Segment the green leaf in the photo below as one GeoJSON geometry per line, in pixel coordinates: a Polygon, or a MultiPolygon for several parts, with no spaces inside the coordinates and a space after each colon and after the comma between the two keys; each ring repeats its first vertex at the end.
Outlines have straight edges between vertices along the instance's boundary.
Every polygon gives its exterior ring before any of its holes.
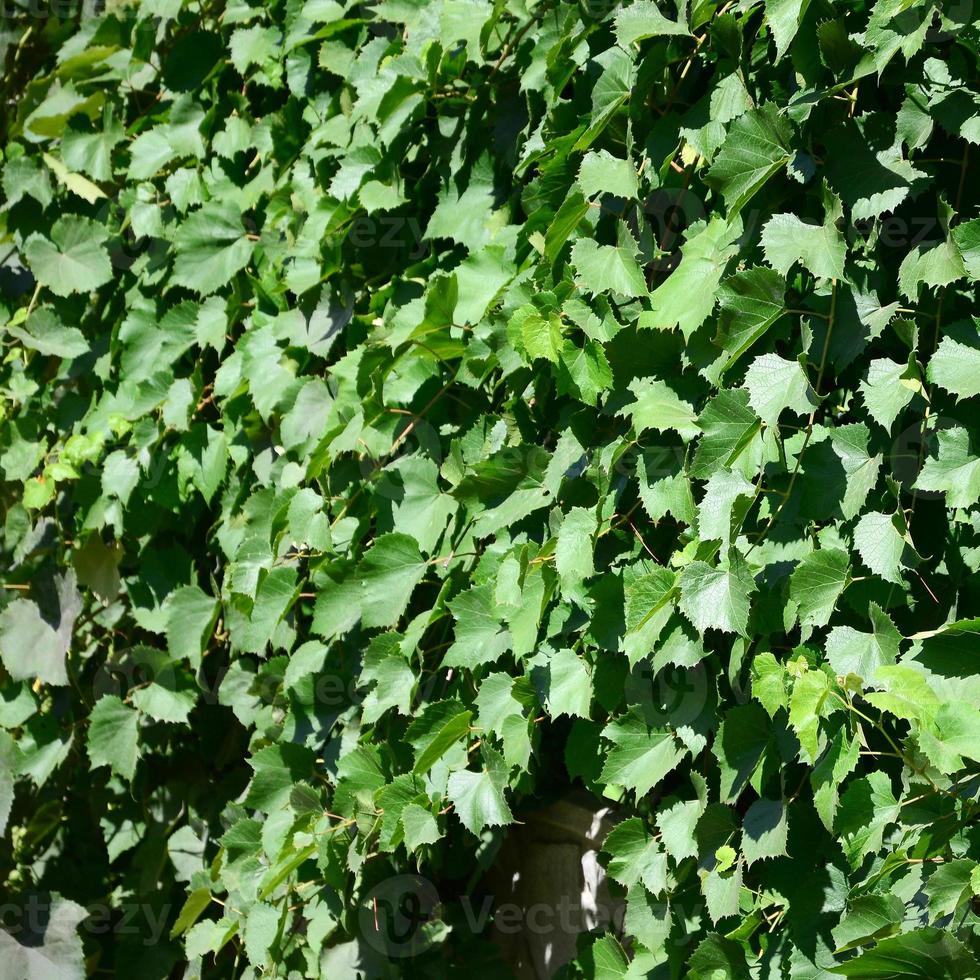
{"type": "Polygon", "coordinates": [[[869,416],[889,432],[893,424],[921,388],[921,384],[912,366],[894,362],[884,357],[870,361],[866,379],[861,383],[860,388],[869,416]]]}
{"type": "Polygon", "coordinates": [[[174,238],[175,257],[172,281],[202,295],[208,295],[223,287],[250,262],[255,245],[246,236],[242,226],[240,213],[231,205],[211,203],[192,213],[180,226],[174,238]]]}
{"type": "Polygon", "coordinates": [[[966,273],[960,253],[953,242],[948,240],[931,246],[920,245],[914,250],[909,252],[903,260],[898,273],[898,282],[901,293],[912,301],[918,297],[920,285],[924,284],[933,289],[947,286],[963,277],[966,273]]]}
{"type": "Polygon", "coordinates": [[[108,253],[103,245],[109,234],[104,226],[90,219],[71,215],[60,218],[51,226],[49,239],[36,232],[26,240],[24,248],[26,258],[37,280],[57,295],[63,297],[75,293],[91,292],[108,282],[114,276],[108,253]]]}
{"type": "Polygon", "coordinates": [[[403,613],[416,586],[424,576],[428,565],[421,555],[414,539],[405,534],[395,532],[379,537],[358,566],[356,578],[362,623],[367,628],[377,627],[388,628],[395,625],[403,613]]]}
{"type": "Polygon", "coordinates": [[[61,687],[69,683],[66,660],[76,619],[81,611],[81,599],[75,586],[75,573],[70,571],[57,584],[57,618],[51,623],[51,611],[46,617],[36,603],[29,599],[15,599],[0,612],[0,656],[7,671],[14,680],[37,678],[41,682],[61,687]]]}
{"type": "Polygon", "coordinates": [[[876,853],[881,847],[886,828],[899,818],[900,807],[892,792],[887,774],[881,770],[852,781],[842,796],[837,817],[837,832],[845,855],[853,867],[857,866],[866,854],[876,853]]]}
{"type": "Polygon", "coordinates": [[[169,595],[165,603],[167,643],[171,656],[177,659],[187,659],[194,668],[200,667],[203,654],[215,625],[220,610],[219,603],[196,586],[184,586],[169,595]]]}
{"type": "Polygon", "coordinates": [[[850,580],[850,565],[847,553],[839,549],[813,551],[801,561],[790,578],[790,596],[797,605],[799,622],[802,627],[824,626],[828,623],[836,605],[838,599],[850,580]]]}
{"type": "Polygon", "coordinates": [[[970,435],[965,428],[957,427],[938,431],[938,455],[927,459],[914,485],[919,490],[945,493],[948,507],[968,507],[980,501],[980,459],[972,450],[970,435]]]}
{"type": "Polygon", "coordinates": [[[669,731],[651,730],[637,713],[632,712],[619,719],[611,722],[603,729],[602,736],[615,745],[608,753],[600,778],[603,783],[618,785],[635,792],[637,798],[641,798],[670,773],[686,755],[686,751],[669,731]]]}
{"type": "Polygon", "coordinates": [[[577,180],[584,195],[591,198],[604,193],[629,199],[636,198],[639,192],[636,169],[631,161],[615,157],[606,150],[587,152],[582,161],[577,180]]]}
{"type": "Polygon", "coordinates": [[[707,481],[704,495],[698,509],[698,524],[701,537],[706,540],[720,539],[723,554],[728,550],[733,527],[739,527],[756,495],[756,488],[739,473],[719,468],[707,481]]]}
{"type": "Polygon", "coordinates": [[[617,11],[615,20],[617,41],[624,48],[633,43],[646,38],[676,35],[687,35],[688,31],[685,27],[666,18],[653,0],[635,0],[632,4],[617,11]]]}
{"type": "Polygon", "coordinates": [[[713,342],[724,351],[705,374],[714,383],[719,382],[744,354],[765,335],[773,324],[782,316],[786,309],[784,299],[786,284],[784,278],[774,271],[759,267],[739,272],[725,280],[718,293],[720,310],[718,318],[718,334],[713,342]]]}
{"type": "Polygon", "coordinates": [[[430,703],[413,722],[406,733],[406,737],[414,749],[415,754],[414,773],[421,774],[427,772],[456,743],[468,736],[473,712],[464,710],[457,700],[430,703]]]}
{"type": "Polygon", "coordinates": [[[686,566],[681,573],[679,608],[698,631],[703,634],[709,628],[747,636],[751,594],[757,590],[754,579],[746,563],[733,551],[728,568],[713,568],[703,561],[695,561],[686,566]]]}
{"type": "Polygon", "coordinates": [[[777,214],[769,220],[762,232],[761,241],[767,262],[783,276],[787,276],[792,265],[798,262],[817,278],[845,279],[844,264],[846,252],[846,244],[837,227],[837,222],[843,217],[840,202],[832,193],[825,198],[826,214],[824,225],[816,225],[803,221],[791,214],[777,214]]]}
{"type": "Polygon", "coordinates": [[[736,119],[730,128],[726,138],[705,179],[708,186],[718,191],[724,199],[730,217],[738,213],[772,176],[786,165],[790,158],[789,145],[792,135],[790,126],[773,105],[769,104],[748,112],[736,119]]]}
{"type": "Polygon", "coordinates": [[[750,806],[743,819],[741,850],[749,867],[756,861],[763,860],[785,855],[788,838],[788,810],[784,802],[765,799],[758,799],[750,806]]]}
{"type": "Polygon", "coordinates": [[[649,429],[660,431],[675,430],[685,440],[694,439],[700,432],[693,406],[681,398],[665,381],[649,378],[632,380],[629,389],[636,399],[621,410],[630,417],[637,434],[649,429]]]}
{"type": "Polygon", "coordinates": [[[772,731],[769,717],[758,703],[750,702],[727,710],[712,749],[719,762],[721,773],[720,794],[722,802],[734,802],[754,777],[771,743],[772,731]]]}
{"type": "Polygon", "coordinates": [[[592,509],[581,507],[571,509],[564,517],[558,533],[555,551],[555,565],[564,587],[574,586],[594,573],[593,553],[593,539],[598,527],[597,517],[592,509]]]}
{"type": "Polygon", "coordinates": [[[816,403],[816,398],[800,363],[774,354],[764,354],[756,358],[747,371],[744,384],[749,393],[749,401],[756,414],[768,425],[775,427],[783,410],[788,409],[797,415],[806,415],[816,403]]]}
{"type": "Polygon", "coordinates": [[[447,794],[459,819],[470,833],[478,835],[487,827],[502,826],[511,822],[513,817],[503,792],[507,784],[507,767],[500,755],[485,744],[481,749],[484,768],[478,773],[467,769],[454,771],[449,777],[447,794]]]}
{"type": "Polygon", "coordinates": [[[781,58],[788,48],[796,35],[809,4],[809,0],[766,0],[765,7],[767,21],[775,42],[777,60],[781,58]]]}
{"type": "Polygon", "coordinates": [[[929,381],[940,386],[961,399],[973,397],[980,394],[980,348],[962,343],[948,336],[943,338],[929,362],[927,376],[929,381]]]}
{"type": "Polygon", "coordinates": [[[861,511],[869,494],[877,484],[882,457],[879,453],[872,457],[868,450],[870,435],[868,427],[861,423],[838,426],[830,434],[831,446],[844,471],[845,479],[845,491],[840,507],[844,519],[851,519],[861,511]]]}
{"type": "Polygon", "coordinates": [[[447,651],[443,661],[444,666],[462,666],[473,668],[481,664],[494,662],[511,646],[512,638],[503,622],[505,612],[497,603],[492,585],[487,583],[463,592],[448,604],[455,622],[453,643],[447,651]]]}
{"type": "Polygon", "coordinates": [[[578,239],[572,247],[571,260],[576,272],[576,285],[593,295],[608,291],[628,297],[646,296],[646,283],[636,260],[636,246],[626,245],[600,245],[591,239],[578,239]]]}
{"type": "Polygon", "coordinates": [[[707,477],[720,468],[732,466],[759,431],[760,422],[754,411],[749,406],[749,393],[743,389],[727,390],[722,391],[708,403],[696,421],[703,434],[699,442],[691,468],[691,475],[700,478],[707,477]]]}
{"type": "Polygon", "coordinates": [[[904,904],[896,895],[880,895],[872,894],[859,896],[849,903],[847,912],[833,931],[833,937],[839,952],[870,943],[875,940],[884,938],[900,930],[900,926],[905,910],[904,904]]]}
{"type": "Polygon", "coordinates": [[[925,889],[929,902],[929,915],[932,922],[955,914],[968,899],[972,898],[971,877],[978,866],[975,861],[968,859],[958,859],[942,864],[933,871],[925,885],[925,889]]]}
{"type": "Polygon", "coordinates": [[[431,812],[414,803],[408,803],[401,812],[401,820],[404,831],[404,841],[407,849],[411,852],[415,852],[423,845],[431,845],[437,843],[441,836],[436,819],[431,812]]]}
{"type": "Polygon", "coordinates": [[[97,701],[90,716],[87,742],[89,757],[93,767],[108,766],[116,774],[127,780],[132,780],[139,755],[138,746],[138,731],[139,715],[136,710],[126,705],[116,695],[105,695],[97,701]]]}
{"type": "Polygon", "coordinates": [[[548,662],[548,706],[551,716],[555,718],[562,716],[589,718],[593,689],[592,672],[586,663],[571,650],[563,649],[557,651],[550,656],[548,662]]]}
{"type": "Polygon", "coordinates": [[[610,876],[628,889],[641,882],[651,894],[657,896],[667,888],[667,857],[656,838],[649,833],[641,820],[634,817],[621,822],[607,835],[603,843],[603,850],[612,856],[607,868],[610,876]]]}
{"type": "Polygon", "coordinates": [[[609,48],[592,60],[603,70],[592,90],[592,106],[589,126],[574,144],[574,150],[586,150],[605,128],[622,105],[629,99],[633,84],[634,72],[633,59],[620,48],[609,48]]]}
{"type": "Polygon", "coordinates": [[[939,980],[970,980],[980,968],[973,956],[961,942],[946,931],[933,928],[924,928],[881,940],[875,947],[832,969],[832,973],[849,977],[879,980],[883,977],[917,980],[927,977],[939,980]]]}
{"type": "Polygon", "coordinates": [[[900,650],[901,636],[888,615],[876,603],[870,603],[871,633],[861,632],[849,626],[838,626],[831,630],[826,641],[827,660],[839,676],[853,674],[867,681],[874,679],[880,666],[895,664],[900,650]]]}
{"type": "Polygon", "coordinates": [[[678,326],[686,341],[704,323],[714,308],[723,276],[730,259],[738,252],[737,240],[742,232],[741,221],[726,220],[714,215],[708,222],[692,225],[687,231],[685,243],[681,248],[681,262],[650,295],[651,311],[640,313],[639,327],[671,330],[678,326]]]}
{"type": "Polygon", "coordinates": [[[81,980],[86,974],[83,943],[77,929],[89,915],[87,908],[54,894],[43,905],[43,914],[23,915],[25,920],[13,934],[5,928],[0,930],[0,952],[9,976],[35,980],[81,980]]]}
{"type": "Polygon", "coordinates": [[[873,511],[863,514],[854,529],[854,542],[864,564],[873,572],[888,581],[901,584],[902,556],[908,543],[904,531],[904,522],[901,515],[889,515],[873,511]]]}

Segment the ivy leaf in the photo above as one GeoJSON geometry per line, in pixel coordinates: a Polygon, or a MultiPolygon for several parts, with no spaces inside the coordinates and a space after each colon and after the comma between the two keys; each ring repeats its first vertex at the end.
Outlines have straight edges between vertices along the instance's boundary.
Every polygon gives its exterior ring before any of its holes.
{"type": "Polygon", "coordinates": [[[902,638],[889,616],[876,603],[870,603],[871,633],[856,630],[849,626],[838,626],[832,629],[826,640],[827,659],[837,674],[843,676],[853,674],[868,681],[874,680],[880,666],[896,664],[902,638]]]}
{"type": "Polygon", "coordinates": [[[673,429],[685,440],[692,440],[700,433],[694,408],[674,391],[667,382],[656,379],[633,379],[629,387],[636,399],[623,409],[624,414],[629,414],[637,434],[647,429],[662,431],[673,429]]]}
{"type": "Polygon", "coordinates": [[[700,478],[708,477],[713,472],[722,467],[731,467],[759,431],[760,422],[754,411],[749,406],[749,393],[740,389],[722,391],[709,402],[698,418],[697,423],[703,433],[697,447],[691,469],[691,475],[700,478]]]}
{"type": "Polygon", "coordinates": [[[900,515],[889,515],[874,511],[862,515],[854,530],[854,542],[864,564],[873,572],[888,581],[901,584],[902,557],[908,542],[903,529],[905,524],[900,515]]]}
{"type": "Polygon", "coordinates": [[[745,562],[733,552],[728,568],[713,568],[703,561],[695,561],[686,566],[681,573],[679,607],[695,628],[702,634],[709,628],[747,636],[751,594],[757,590],[754,579],[745,562]]]}
{"type": "Polygon", "coordinates": [[[603,843],[603,850],[612,855],[607,869],[610,876],[628,889],[641,882],[652,895],[658,895],[667,888],[667,857],[656,838],[649,834],[641,819],[633,817],[621,822],[607,835],[603,843]]]}
{"type": "Polygon", "coordinates": [[[718,191],[724,199],[730,217],[738,213],[741,209],[776,172],[783,168],[790,158],[789,145],[792,135],[790,126],[773,105],[769,104],[748,112],[736,119],[732,125],[718,155],[705,178],[707,184],[718,191]]]}
{"type": "Polygon", "coordinates": [[[401,822],[403,827],[405,847],[411,852],[416,852],[422,845],[432,845],[438,842],[441,836],[436,819],[431,812],[414,803],[408,803],[401,812],[401,822]]]}
{"type": "Polygon", "coordinates": [[[938,455],[927,459],[914,485],[919,490],[932,491],[945,493],[948,507],[968,507],[980,501],[980,458],[972,451],[970,435],[965,428],[957,426],[937,433],[938,455]]]}
{"type": "Polygon", "coordinates": [[[775,42],[777,61],[786,52],[797,33],[801,22],[809,4],[808,0],[766,0],[766,18],[775,42]]]}
{"type": "Polygon", "coordinates": [[[678,35],[685,35],[689,33],[684,26],[667,19],[653,0],[635,0],[632,4],[617,11],[615,20],[617,41],[624,48],[637,41],[651,37],[678,35]]]}
{"type": "Polygon", "coordinates": [[[869,416],[889,432],[894,422],[914,397],[921,385],[911,364],[906,365],[892,361],[886,358],[878,358],[870,362],[866,378],[861,383],[860,388],[869,416]]]}
{"type": "Polygon", "coordinates": [[[910,299],[916,299],[919,291],[918,287],[922,284],[934,289],[947,286],[963,277],[966,273],[960,254],[953,241],[947,240],[930,246],[921,245],[906,255],[899,269],[898,276],[899,289],[903,295],[910,299]]]}
{"type": "Polygon", "coordinates": [[[114,276],[108,253],[103,245],[108,235],[107,229],[97,222],[88,218],[70,215],[58,219],[51,228],[49,240],[38,233],[31,235],[24,244],[25,256],[37,280],[57,295],[63,297],[75,293],[91,292],[108,282],[114,276]]]}
{"type": "Polygon", "coordinates": [[[817,278],[845,279],[844,265],[846,245],[836,225],[842,217],[842,209],[838,198],[831,193],[825,196],[826,217],[823,225],[815,225],[802,221],[793,214],[777,214],[769,220],[762,232],[761,240],[767,262],[778,272],[785,277],[794,263],[798,262],[817,278]]]}
{"type": "Polygon", "coordinates": [[[116,695],[105,695],[97,701],[90,717],[88,733],[88,753],[93,767],[108,766],[116,774],[127,780],[132,780],[139,755],[138,748],[138,729],[139,715],[137,711],[125,704],[116,695]]]}
{"type": "Polygon", "coordinates": [[[789,409],[798,415],[806,415],[817,401],[800,363],[774,354],[764,354],[755,359],[746,373],[745,386],[749,393],[749,402],[756,413],[767,425],[775,426],[783,410],[789,409]]]}
{"type": "Polygon", "coordinates": [[[868,427],[860,423],[839,426],[831,432],[831,446],[844,471],[846,484],[843,499],[840,504],[841,512],[845,519],[851,519],[861,511],[869,494],[877,484],[882,458],[880,454],[871,457],[868,449],[870,437],[868,427]]]}
{"type": "Polygon", "coordinates": [[[739,473],[719,468],[707,481],[704,495],[698,509],[698,526],[702,538],[707,540],[720,539],[723,554],[728,550],[733,526],[733,518],[740,523],[756,495],[756,488],[739,473]]]}
{"type": "Polygon", "coordinates": [[[597,152],[591,151],[583,157],[578,176],[578,183],[584,195],[591,198],[603,193],[630,199],[638,196],[638,180],[636,170],[631,161],[615,157],[606,150],[601,150],[597,152]]]}
{"type": "Polygon", "coordinates": [[[81,610],[81,598],[77,592],[75,573],[70,571],[56,581],[57,618],[53,624],[43,614],[37,603],[29,599],[15,599],[0,612],[0,656],[6,669],[14,680],[35,678],[48,685],[63,686],[69,683],[65,660],[69,649],[75,622],[81,610]]]}
{"type": "Polygon", "coordinates": [[[395,532],[379,537],[358,566],[356,581],[358,585],[362,622],[365,627],[390,627],[396,624],[406,607],[414,589],[424,576],[428,565],[421,555],[414,539],[405,534],[395,532]]]}
{"type": "Polygon", "coordinates": [[[647,793],[678,765],[687,752],[669,731],[650,730],[639,714],[634,711],[606,725],[601,735],[615,745],[608,753],[600,778],[603,783],[618,785],[633,791],[639,799],[647,793]]]}
{"type": "Polygon", "coordinates": [[[905,978],[940,977],[952,980],[966,980],[976,974],[980,967],[971,953],[956,937],[945,931],[933,928],[922,928],[901,935],[883,939],[871,949],[831,970],[835,974],[857,978],[879,978],[886,976],[901,980],[905,978]]]}
{"type": "Polygon", "coordinates": [[[839,549],[813,551],[801,561],[790,578],[790,597],[797,603],[799,623],[803,627],[823,626],[828,623],[840,596],[849,581],[850,564],[847,553],[839,549]]]}
{"type": "Polygon", "coordinates": [[[943,338],[929,362],[927,373],[928,379],[961,399],[969,398],[980,394],[980,350],[975,346],[969,346],[947,335],[943,338]]]}
{"type": "Polygon", "coordinates": [[[183,586],[169,595],[165,603],[167,640],[170,653],[176,659],[187,659],[194,668],[200,667],[203,652],[216,622],[220,608],[218,602],[196,586],[183,586]]]}
{"type": "Polygon", "coordinates": [[[896,895],[862,895],[850,902],[847,912],[833,931],[833,937],[839,952],[859,946],[867,945],[873,940],[885,938],[891,933],[898,932],[905,910],[904,904],[896,895]]]}
{"type": "Polygon", "coordinates": [[[19,926],[16,937],[5,929],[0,929],[0,953],[3,957],[10,976],[22,977],[26,980],[81,980],[86,974],[82,941],[77,929],[90,913],[83,907],[56,894],[45,905],[43,916],[25,916],[25,922],[19,926]]]}
{"type": "Polygon", "coordinates": [[[513,817],[503,792],[507,784],[507,767],[501,756],[491,748],[485,745],[481,749],[484,769],[478,773],[467,769],[454,771],[449,777],[447,793],[461,822],[473,835],[478,835],[487,827],[502,826],[512,822],[513,817]]]}
{"type": "Polygon", "coordinates": [[[756,342],[761,339],[786,310],[784,299],[786,284],[784,277],[769,269],[758,267],[739,272],[724,281],[718,293],[719,306],[718,333],[714,342],[724,352],[705,374],[713,383],[717,383],[756,342]]]}
{"type": "Polygon", "coordinates": [[[594,570],[593,555],[593,539],[598,527],[597,517],[592,509],[583,507],[572,508],[564,518],[558,533],[555,551],[555,565],[564,586],[574,586],[593,574],[594,570]]]}
{"type": "Polygon", "coordinates": [[[174,239],[175,258],[174,262],[173,281],[201,295],[209,295],[227,284],[235,274],[242,270],[250,261],[255,245],[244,233],[239,212],[229,204],[214,202],[203,207],[189,216],[179,227],[174,239]]]}
{"type": "Polygon", "coordinates": [[[671,330],[678,327],[686,340],[704,323],[713,310],[725,268],[738,249],[736,242],[742,231],[741,221],[724,220],[715,215],[706,223],[699,223],[688,229],[686,240],[681,249],[681,262],[650,295],[651,311],[641,313],[639,320],[639,327],[671,330]]]}
{"type": "Polygon", "coordinates": [[[459,701],[449,700],[430,703],[412,723],[406,733],[406,738],[414,748],[415,762],[412,772],[424,775],[454,744],[467,737],[473,712],[463,709],[459,701]]]}
{"type": "Polygon", "coordinates": [[[743,819],[741,849],[749,867],[756,861],[785,855],[788,838],[788,811],[784,802],[765,799],[758,799],[750,806],[743,819]]]}
{"type": "Polygon", "coordinates": [[[866,854],[876,853],[881,847],[886,828],[899,817],[900,807],[892,792],[887,774],[882,771],[877,771],[853,781],[842,796],[837,817],[837,830],[845,855],[853,867],[857,866],[866,854]]]}
{"type": "Polygon", "coordinates": [[[576,284],[593,295],[608,291],[628,297],[638,297],[647,294],[646,285],[642,272],[637,264],[635,246],[613,245],[600,245],[591,239],[578,239],[572,247],[571,260],[576,272],[576,284]]]}
{"type": "Polygon", "coordinates": [[[455,622],[453,643],[447,651],[443,662],[444,666],[463,666],[471,668],[497,660],[510,646],[512,639],[503,622],[503,612],[497,605],[492,585],[487,583],[469,589],[456,597],[448,604],[455,622]]]}
{"type": "Polygon", "coordinates": [[[589,718],[593,692],[593,684],[592,673],[587,664],[572,651],[567,649],[557,651],[550,656],[548,663],[548,705],[550,714],[555,718],[562,716],[589,718]]]}

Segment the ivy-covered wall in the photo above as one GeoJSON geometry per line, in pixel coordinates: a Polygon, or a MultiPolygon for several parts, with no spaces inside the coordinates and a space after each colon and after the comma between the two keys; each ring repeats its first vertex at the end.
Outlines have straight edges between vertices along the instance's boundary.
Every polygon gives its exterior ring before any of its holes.
{"type": "Polygon", "coordinates": [[[978,977],[980,734],[980,180],[980,8],[971,0],[376,0],[7,1],[0,18],[2,181],[0,216],[0,975],[7,979],[505,977],[522,964],[584,980],[822,980],[832,976],[967,980],[978,977]],[[552,815],[599,815],[574,832],[552,815]]]}

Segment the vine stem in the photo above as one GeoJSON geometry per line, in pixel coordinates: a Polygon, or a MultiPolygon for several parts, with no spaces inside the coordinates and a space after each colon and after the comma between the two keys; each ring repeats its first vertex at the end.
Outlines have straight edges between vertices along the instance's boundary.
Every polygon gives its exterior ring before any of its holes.
{"type": "MultiPolygon", "coordinates": [[[[816,416],[819,407],[819,403],[813,407],[809,416],[803,443],[797,455],[795,465],[787,488],[780,503],[770,517],[765,526],[747,552],[748,555],[763,541],[790,498],[801,467],[802,458],[812,437],[816,416]]],[[[826,368],[827,358],[835,321],[837,290],[837,280],[833,279],[832,284],[830,310],[827,320],[827,329],[823,344],[816,382],[814,389],[818,399],[826,368]]]]}

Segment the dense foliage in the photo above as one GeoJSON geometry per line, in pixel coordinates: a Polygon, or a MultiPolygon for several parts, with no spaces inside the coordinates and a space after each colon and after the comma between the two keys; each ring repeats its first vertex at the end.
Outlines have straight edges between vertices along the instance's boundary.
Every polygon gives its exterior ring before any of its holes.
{"type": "Polygon", "coordinates": [[[980,272],[979,16],[970,0],[765,0],[613,3],[506,0],[151,0],[90,6],[7,1],[3,23],[0,497],[3,507],[0,607],[0,954],[4,978],[185,977],[507,976],[507,963],[468,915],[509,826],[575,787],[618,809],[601,855],[626,916],[582,937],[569,978],[977,978],[980,953],[980,576],[980,331],[973,315],[980,272]],[[392,880],[415,902],[391,931],[392,880]]]}

